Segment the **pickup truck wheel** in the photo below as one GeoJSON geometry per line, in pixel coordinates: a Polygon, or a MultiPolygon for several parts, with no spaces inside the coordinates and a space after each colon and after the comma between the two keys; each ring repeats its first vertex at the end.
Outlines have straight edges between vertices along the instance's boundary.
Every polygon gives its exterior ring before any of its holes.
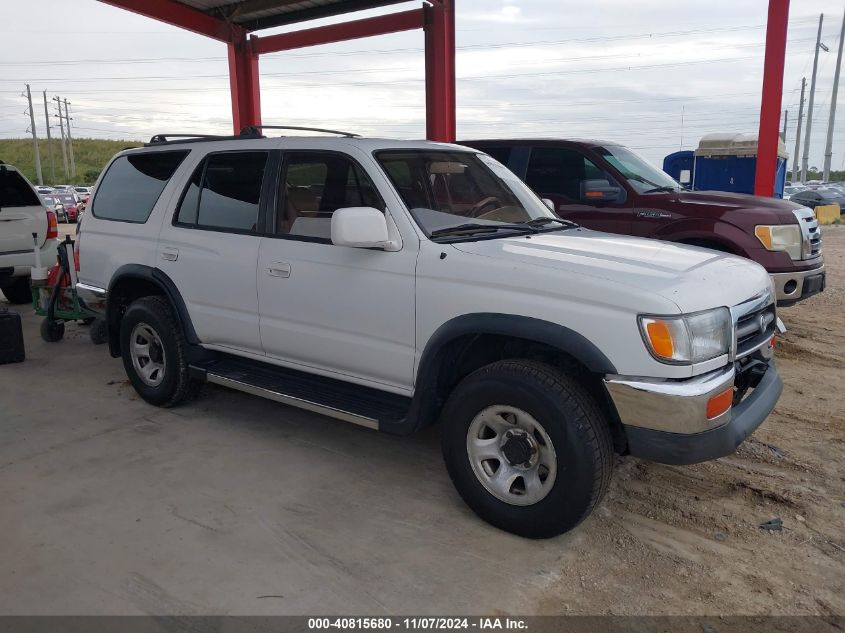
{"type": "Polygon", "coordinates": [[[188,346],[179,323],[167,301],[160,296],[148,296],[132,302],[122,318],[120,328],[120,342],[123,363],[127,374],[136,391],[146,401],[157,406],[170,407],[195,395],[201,383],[189,378],[187,355],[188,346]]]}
{"type": "Polygon", "coordinates": [[[28,277],[17,277],[13,283],[2,287],[2,293],[10,303],[19,305],[32,302],[32,296],[30,286],[30,281],[28,277]]]}
{"type": "Polygon", "coordinates": [[[485,366],[464,379],[453,391],[441,415],[443,454],[450,477],[465,502],[483,519],[501,529],[529,538],[549,538],[572,529],[588,516],[601,500],[610,482],[614,460],[610,427],[594,400],[581,385],[565,373],[542,363],[525,360],[504,360],[485,366]]]}

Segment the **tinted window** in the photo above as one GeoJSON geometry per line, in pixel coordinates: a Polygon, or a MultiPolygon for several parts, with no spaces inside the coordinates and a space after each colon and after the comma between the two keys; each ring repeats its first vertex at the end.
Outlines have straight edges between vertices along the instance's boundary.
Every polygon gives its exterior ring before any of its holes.
{"type": "Polygon", "coordinates": [[[559,194],[574,200],[580,199],[582,181],[607,178],[602,171],[591,161],[579,152],[563,148],[551,148],[541,147],[532,149],[526,176],[526,183],[535,191],[540,194],[559,194]]]}
{"type": "Polygon", "coordinates": [[[512,149],[511,147],[488,147],[480,149],[504,165],[507,166],[509,162],[512,149]]]}
{"type": "Polygon", "coordinates": [[[119,157],[112,163],[97,190],[91,211],[97,218],[143,223],[147,220],[164,188],[178,167],[187,155],[187,151],[180,150],[126,155],[119,157]]]}
{"type": "Polygon", "coordinates": [[[32,188],[22,176],[16,171],[5,168],[0,165],[0,208],[7,207],[40,206],[39,200],[36,194],[32,188]]]}
{"type": "Polygon", "coordinates": [[[331,229],[331,218],[335,210],[346,207],[373,207],[384,211],[384,205],[372,182],[365,172],[349,158],[338,154],[299,153],[289,155],[286,160],[284,178],[280,181],[279,204],[276,215],[276,234],[330,241],[331,229]]]}
{"type": "Polygon", "coordinates": [[[177,215],[177,222],[201,227],[242,231],[257,231],[261,190],[268,156],[268,152],[227,152],[208,155],[203,167],[196,170],[186,190],[177,215]],[[199,188],[200,177],[203,184],[199,188]]]}

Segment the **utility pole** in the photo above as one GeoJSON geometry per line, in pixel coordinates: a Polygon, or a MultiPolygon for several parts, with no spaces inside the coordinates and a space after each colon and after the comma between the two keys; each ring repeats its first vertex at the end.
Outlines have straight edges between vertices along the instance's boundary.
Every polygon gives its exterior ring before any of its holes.
{"type": "Polygon", "coordinates": [[[788,122],[788,110],[784,110],[783,125],[783,130],[781,134],[781,138],[785,143],[786,139],[787,130],[788,122]]]}
{"type": "Polygon", "coordinates": [[[795,149],[793,157],[792,180],[793,184],[799,182],[803,182],[798,170],[799,164],[800,147],[803,115],[804,99],[806,83],[806,78],[802,76],[800,99],[795,144],[795,149]]]}
{"type": "Polygon", "coordinates": [[[832,155],[832,146],[836,107],[839,80],[843,53],[843,38],[845,38],[845,15],[843,15],[843,20],[840,33],[837,60],[830,103],[830,110],[825,153],[823,173],[824,182],[829,180],[832,155]]]}
{"type": "Polygon", "coordinates": [[[26,87],[28,103],[30,119],[30,127],[33,139],[36,174],[39,185],[44,185],[41,166],[40,154],[35,124],[35,120],[31,94],[30,85],[26,83],[26,87]]]}
{"type": "Polygon", "coordinates": [[[45,116],[47,139],[48,151],[50,162],[51,178],[51,182],[55,183],[55,169],[53,155],[53,148],[51,140],[50,126],[48,104],[46,90],[43,93],[44,108],[45,116]]]}
{"type": "Polygon", "coordinates": [[[65,109],[65,121],[66,121],[69,150],[71,173],[72,178],[76,178],[76,169],[74,157],[71,130],[71,122],[72,118],[69,116],[68,103],[67,98],[64,99],[65,109]]]}
{"type": "Polygon", "coordinates": [[[815,48],[813,69],[812,73],[806,125],[806,130],[802,160],[801,181],[805,183],[808,168],[814,100],[819,53],[820,49],[827,51],[830,50],[821,42],[821,38],[823,19],[823,14],[820,14],[817,38],[815,48]]]}
{"type": "Polygon", "coordinates": [[[68,158],[66,145],[65,142],[64,126],[61,105],[63,105],[59,96],[56,96],[52,99],[57,102],[58,112],[58,117],[60,125],[61,141],[63,159],[65,179],[69,180],[68,158]]]}

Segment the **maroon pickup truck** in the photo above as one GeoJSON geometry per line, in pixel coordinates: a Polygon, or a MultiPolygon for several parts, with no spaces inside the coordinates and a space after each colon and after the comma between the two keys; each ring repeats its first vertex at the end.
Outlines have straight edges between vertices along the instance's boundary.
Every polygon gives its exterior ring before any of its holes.
{"type": "Polygon", "coordinates": [[[615,143],[587,140],[520,139],[459,141],[464,145],[480,149],[507,166],[543,198],[549,201],[558,215],[592,229],[691,244],[740,255],[758,262],[770,273],[776,289],[778,306],[789,305],[822,291],[825,286],[825,271],[821,248],[821,233],[813,211],[796,203],[778,199],[715,191],[687,191],[668,175],[629,149],[615,143]]]}

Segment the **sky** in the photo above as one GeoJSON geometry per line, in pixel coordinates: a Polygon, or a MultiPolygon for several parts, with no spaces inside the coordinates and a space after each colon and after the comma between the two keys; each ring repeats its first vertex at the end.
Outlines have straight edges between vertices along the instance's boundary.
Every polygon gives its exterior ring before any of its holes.
{"type": "MultiPolygon", "coordinates": [[[[665,155],[679,149],[694,149],[703,135],[711,133],[757,133],[768,0],[711,0],[696,3],[661,0],[594,0],[589,3],[548,0],[456,0],[458,139],[525,137],[589,137],[624,143],[659,165],[665,155]]],[[[226,45],[93,0],[1,0],[0,9],[0,138],[24,137],[30,125],[22,92],[28,82],[34,94],[37,134],[46,136],[42,91],[69,99],[74,137],[146,139],[158,132],[232,133],[226,45]]],[[[260,64],[263,123],[314,126],[387,137],[421,138],[425,135],[423,34],[413,31],[262,56],[260,64]]],[[[801,78],[807,76],[807,101],[819,13],[824,13],[822,40],[831,52],[820,51],[809,165],[822,166],[839,35],[845,7],[844,0],[792,0],[782,108],[788,110],[786,148],[793,154],[801,78]]],[[[845,95],[841,95],[834,136],[833,169],[845,168],[845,95]]],[[[409,2],[356,15],[364,17],[420,6],[420,2],[409,2]]],[[[299,28],[265,30],[258,35],[299,28]]]]}

